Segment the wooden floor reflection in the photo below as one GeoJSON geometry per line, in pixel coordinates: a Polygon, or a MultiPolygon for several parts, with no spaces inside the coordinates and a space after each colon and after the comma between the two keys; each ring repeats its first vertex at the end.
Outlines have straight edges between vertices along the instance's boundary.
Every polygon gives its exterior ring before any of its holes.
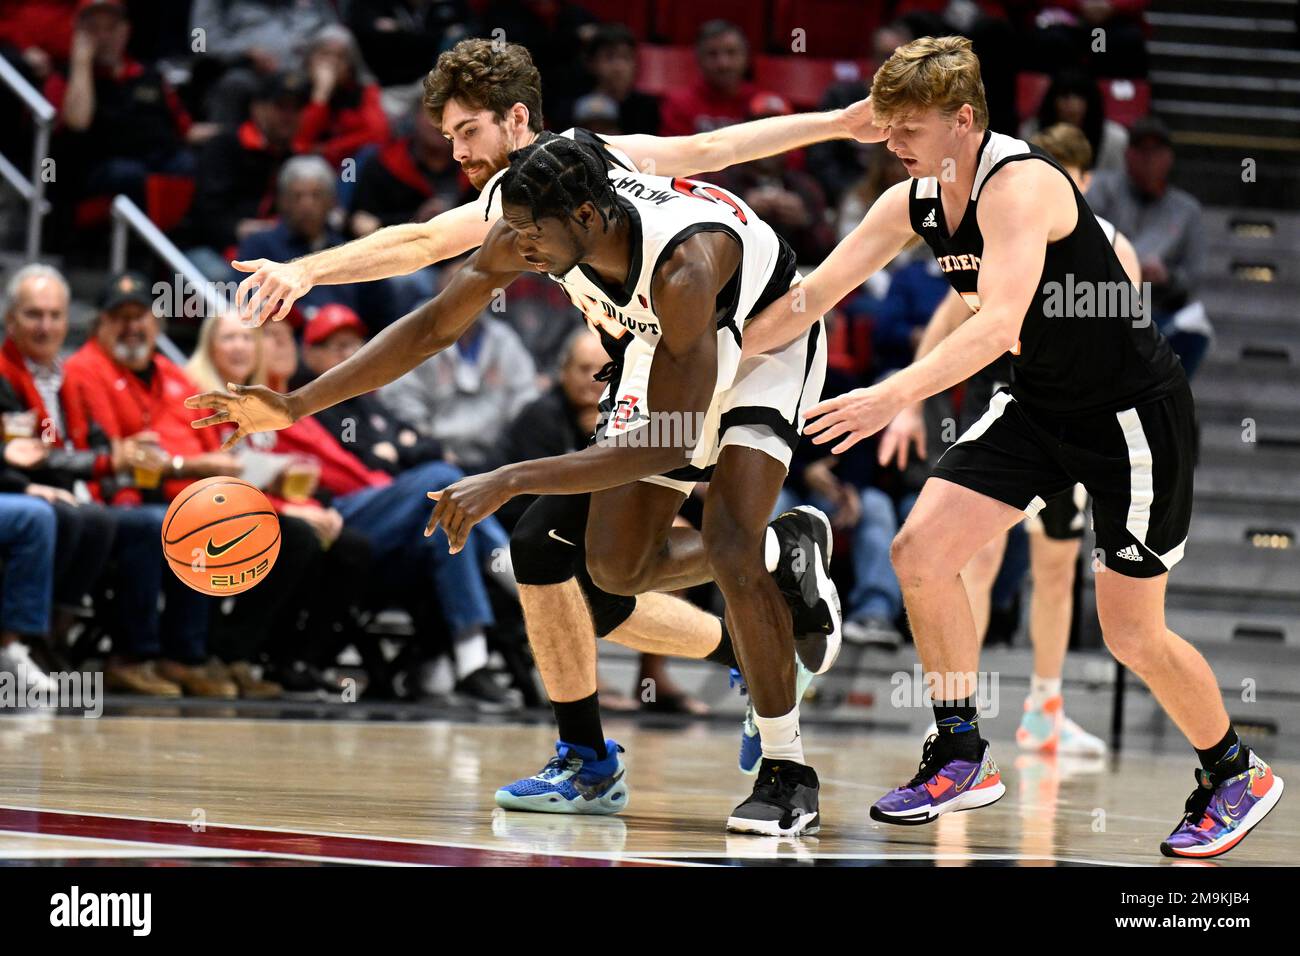
{"type": "MultiPolygon", "coordinates": [[[[902,828],[874,823],[866,814],[871,801],[914,773],[920,743],[906,736],[808,730],[807,754],[822,778],[822,832],[814,838],[783,840],[725,834],[722,822],[752,786],[735,768],[737,735],[723,723],[700,723],[683,730],[658,729],[631,721],[610,721],[606,730],[626,746],[631,798],[623,815],[600,818],[508,813],[493,807],[496,786],[539,769],[553,746],[553,729],[543,725],[143,718],[49,718],[0,721],[0,859],[121,857],[230,858],[466,865],[681,865],[756,861],[923,865],[1187,865],[1158,856],[1158,843],[1174,824],[1192,784],[1192,761],[1128,752],[1113,762],[1021,756],[1010,741],[994,742],[1009,794],[993,807],[944,817],[930,827],[902,828]]],[[[1207,865],[1292,864],[1300,847],[1300,798],[1286,797],[1266,822],[1232,853],[1207,865]]],[[[1278,775],[1300,780],[1300,767],[1276,761],[1278,775]]]]}

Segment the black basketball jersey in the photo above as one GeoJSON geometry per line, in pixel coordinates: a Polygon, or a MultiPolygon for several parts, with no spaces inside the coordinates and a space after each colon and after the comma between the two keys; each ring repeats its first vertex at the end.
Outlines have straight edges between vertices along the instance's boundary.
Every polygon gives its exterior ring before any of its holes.
{"type": "Polygon", "coordinates": [[[941,200],[941,185],[935,176],[912,181],[909,206],[912,229],[930,246],[948,282],[975,311],[979,308],[978,282],[983,243],[977,217],[977,203],[984,183],[1007,163],[1026,160],[1047,162],[1072,184],[1078,215],[1077,227],[1068,235],[1048,244],[1042,272],[1015,346],[1010,352],[1010,387],[1013,397],[1029,408],[1059,416],[1125,409],[1161,397],[1184,379],[1179,360],[1151,318],[1141,316],[1130,282],[1106,234],[1080,192],[1059,165],[1038,147],[1002,134],[985,131],[970,199],[956,230],[949,235],[941,200]]]}

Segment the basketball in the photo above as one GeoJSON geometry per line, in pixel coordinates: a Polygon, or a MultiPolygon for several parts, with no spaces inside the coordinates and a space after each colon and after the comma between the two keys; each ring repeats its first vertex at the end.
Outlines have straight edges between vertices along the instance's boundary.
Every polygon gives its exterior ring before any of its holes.
{"type": "Polygon", "coordinates": [[[270,503],[259,489],[245,481],[227,476],[216,476],[194,482],[175,498],[168,509],[162,525],[162,547],[171,569],[188,586],[203,593],[218,596],[234,595],[247,590],[265,578],[275,563],[281,544],[279,521],[270,503]]]}

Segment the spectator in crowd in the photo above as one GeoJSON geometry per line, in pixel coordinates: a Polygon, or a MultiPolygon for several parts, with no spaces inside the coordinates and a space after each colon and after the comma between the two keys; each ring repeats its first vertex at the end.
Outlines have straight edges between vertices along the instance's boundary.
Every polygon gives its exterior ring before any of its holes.
{"type": "Polygon", "coordinates": [[[1121,171],[1124,167],[1124,156],[1128,141],[1128,133],[1122,125],[1105,117],[1102,92],[1095,78],[1078,68],[1067,68],[1054,75],[1040,105],[1037,115],[1026,120],[1020,127],[1020,136],[1025,140],[1059,122],[1069,123],[1083,131],[1092,149],[1095,170],[1121,171]]]}
{"type": "MultiPolygon", "coordinates": [[[[258,450],[300,455],[315,460],[319,473],[318,498],[342,519],[343,527],[356,529],[368,539],[375,558],[374,574],[402,591],[402,596],[436,594],[452,636],[457,691],[484,709],[510,709],[514,698],[498,685],[488,667],[487,631],[495,621],[486,589],[484,569],[501,560],[506,538],[498,525],[485,523],[475,528],[465,549],[452,555],[445,532],[440,529],[428,537],[423,533],[433,506],[425,493],[443,488],[464,475],[462,471],[444,462],[431,461],[393,475],[368,467],[349,447],[352,443],[347,433],[336,435],[310,415],[279,431],[260,433],[249,438],[249,445],[258,450]]],[[[272,322],[263,327],[267,385],[277,391],[286,391],[300,361],[290,326],[284,322],[272,322]]]]}
{"type": "MultiPolygon", "coordinates": [[[[363,237],[382,227],[412,221],[426,221],[460,204],[464,197],[464,187],[459,167],[453,158],[451,144],[433,124],[418,100],[410,113],[410,134],[393,141],[368,158],[360,167],[356,187],[352,195],[349,228],[354,237],[363,237]]],[[[438,268],[429,266],[404,276],[395,276],[387,280],[393,299],[393,315],[403,315],[434,295],[438,268]]]]}
{"type": "Polygon", "coordinates": [[[1035,67],[1042,72],[1052,72],[1063,64],[1085,66],[1092,74],[1110,77],[1139,77],[1147,75],[1147,62],[1143,18],[1148,0],[1052,0],[1043,4],[1035,20],[1036,36],[1033,50],[1035,67]],[[1104,44],[1096,43],[1099,36],[1104,37],[1104,44]]]}
{"type": "Polygon", "coordinates": [[[216,130],[208,126],[193,126],[178,97],[153,66],[138,63],[126,53],[131,27],[121,0],[82,0],[78,7],[67,79],[55,73],[46,85],[46,95],[57,108],[67,137],[64,143],[66,162],[79,168],[77,196],[124,193],[141,206],[145,205],[145,180],[151,173],[186,174],[194,171],[193,157],[184,144],[188,135],[196,140],[216,130]]]}
{"type": "Polygon", "coordinates": [[[1203,304],[1195,296],[1206,255],[1199,202],[1189,193],[1170,184],[1169,179],[1174,160],[1173,142],[1166,126],[1156,117],[1145,117],[1133,125],[1125,155],[1126,169],[1123,173],[1097,172],[1086,197],[1096,214],[1106,218],[1131,241],[1141,264],[1143,282],[1152,284],[1148,309],[1180,358],[1189,377],[1194,374],[1209,347],[1213,332],[1203,304]]]}
{"type": "Polygon", "coordinates": [[[93,423],[85,422],[81,403],[68,403],[61,352],[68,330],[69,288],[59,271],[36,262],[16,270],[8,283],[5,300],[5,341],[0,350],[0,409],[5,415],[4,465],[0,472],[0,491],[30,494],[50,502],[56,517],[57,541],[54,556],[54,626],[49,643],[34,636],[38,662],[59,671],[68,669],[63,655],[64,641],[73,621],[73,612],[93,593],[113,549],[117,524],[110,509],[93,502],[86,483],[127,466],[128,443],[113,445],[93,423]],[[77,451],[69,435],[69,428],[87,433],[89,449],[77,451]]]}
{"type": "MultiPolygon", "coordinates": [[[[359,638],[358,611],[369,597],[370,546],[364,535],[344,527],[337,512],[286,494],[284,471],[274,475],[266,468],[266,491],[279,516],[282,542],[274,573],[254,588],[237,596],[229,613],[214,612],[210,643],[218,660],[209,669],[227,670],[244,697],[276,697],[283,689],[292,694],[340,693],[339,683],[325,680],[320,668],[349,641],[365,647],[359,638]],[[258,661],[275,680],[257,679],[252,667],[258,661]]],[[[252,384],[266,381],[261,330],[244,326],[235,311],[209,316],[201,327],[195,351],[185,370],[199,389],[223,389],[227,383],[252,384]]],[[[234,453],[247,462],[250,450],[241,446],[234,453]]]]}
{"type": "Polygon", "coordinates": [[[358,160],[358,154],[364,147],[381,145],[389,136],[387,117],[382,107],[379,87],[363,61],[351,32],[339,25],[331,25],[321,29],[311,40],[304,67],[310,82],[310,101],[303,111],[294,144],[295,152],[320,154],[335,168],[340,168],[345,159],[358,160]]]}
{"type": "MultiPolygon", "coordinates": [[[[659,135],[660,130],[660,106],[658,98],[635,89],[637,77],[637,46],[635,37],[625,25],[618,23],[605,23],[598,27],[585,52],[587,69],[595,79],[594,93],[602,94],[615,104],[617,127],[622,133],[659,135]]],[[[584,125],[579,116],[575,105],[574,125],[584,125]]]]}
{"type": "Polygon", "coordinates": [[[11,50],[25,67],[30,77],[36,80],[38,87],[56,70],[65,67],[70,57],[74,23],[79,0],[0,0],[0,48],[11,50]]]}
{"type": "Polygon", "coordinates": [[[583,95],[575,103],[573,109],[573,126],[585,128],[602,136],[619,136],[623,131],[620,125],[618,105],[612,97],[600,92],[594,92],[583,95]]]}
{"type": "Polygon", "coordinates": [[[195,194],[186,231],[189,241],[198,247],[188,254],[212,281],[227,281],[235,276],[229,265],[229,255],[235,246],[254,234],[274,228],[278,177],[283,164],[292,154],[292,143],[299,125],[299,112],[305,101],[305,91],[299,78],[291,74],[277,73],[264,77],[252,96],[247,119],[235,129],[224,130],[205,143],[198,157],[195,194]]]}
{"type": "Polygon", "coordinates": [[[437,55],[467,34],[465,25],[473,21],[466,0],[352,0],[349,21],[365,59],[373,68],[379,83],[385,87],[408,84],[420,80],[432,67],[437,55]]]}
{"type": "MultiPolygon", "coordinates": [[[[714,178],[715,182],[737,194],[780,235],[790,244],[800,263],[818,263],[825,257],[835,244],[834,230],[827,218],[824,194],[811,174],[791,168],[788,154],[778,154],[737,166],[714,178]]],[[[793,113],[790,103],[776,93],[757,93],[749,105],[748,118],[755,119],[793,113]]]]}
{"type": "Polygon", "coordinates": [[[56,531],[56,517],[48,502],[28,495],[0,493],[0,555],[4,561],[3,572],[0,576],[0,671],[25,682],[25,686],[47,694],[54,686],[48,675],[33,661],[25,639],[42,638],[49,632],[56,531]]]}
{"type": "Polygon", "coordinates": [[[930,318],[950,288],[933,256],[916,257],[893,273],[886,293],[872,309],[872,342],[876,377],[905,367],[911,363],[930,318]]]}
{"type": "Polygon", "coordinates": [[[749,116],[750,105],[758,89],[746,79],[749,67],[749,53],[747,40],[739,27],[725,20],[710,20],[701,26],[696,41],[696,56],[701,76],[693,83],[677,88],[666,95],[661,106],[661,133],[666,136],[689,135],[741,122],[749,116]]]}
{"type": "Polygon", "coordinates": [[[202,36],[206,54],[196,59],[196,82],[210,88],[206,98],[208,119],[229,128],[236,128],[248,113],[248,102],[262,77],[297,68],[310,39],[324,27],[337,22],[334,3],[329,0],[193,0],[190,22],[191,35],[202,36]]]}
{"type": "MultiPolygon", "coordinates": [[[[846,192],[862,179],[868,170],[871,156],[876,148],[876,144],[865,144],[851,138],[814,143],[806,149],[806,170],[818,180],[829,206],[838,207],[846,192]]],[[[828,87],[819,103],[821,110],[841,109],[867,97],[870,91],[868,84],[861,80],[835,83],[828,87]]]]}
{"type": "MultiPolygon", "coordinates": [[[[396,417],[408,423],[423,435],[440,441],[446,459],[470,473],[494,466],[497,444],[507,423],[538,394],[535,363],[511,327],[486,310],[453,345],[378,391],[379,398],[396,417]]],[[[443,270],[446,283],[461,263],[447,263],[443,270]]]]}
{"type": "MultiPolygon", "coordinates": [[[[277,201],[281,219],[274,227],[251,233],[238,244],[238,262],[248,271],[255,271],[261,260],[287,261],[343,242],[345,237],[329,224],[336,207],[336,174],[324,160],[317,156],[294,156],[283,164],[277,182],[277,201]]],[[[331,302],[339,302],[370,318],[379,328],[395,317],[387,283],[318,285],[297,301],[300,306],[316,308],[331,302]]]]}
{"type": "Polygon", "coordinates": [[[906,179],[907,174],[905,168],[895,155],[881,144],[856,144],[865,171],[842,195],[836,217],[836,230],[841,240],[860,224],[870,206],[891,186],[906,179]]]}
{"type": "MultiPolygon", "coordinates": [[[[231,682],[206,673],[209,598],[191,589],[166,568],[159,538],[167,503],[196,478],[241,473],[237,460],[219,449],[217,435],[190,426],[197,415],[184,408],[183,399],[195,390],[185,372],[156,350],[160,321],[153,311],[147,281],[138,274],[126,273],[112,277],[103,293],[89,340],[63,363],[69,407],[81,402],[89,419],[113,441],[135,446],[128,461],[142,481],[130,486],[121,481],[112,496],[117,527],[115,572],[110,575],[116,598],[108,616],[115,652],[105,672],[106,687],[164,696],[236,697],[239,689],[231,682]],[[160,590],[164,598],[164,613],[157,611],[160,590]]],[[[78,448],[91,447],[86,428],[71,432],[78,448]]]]}

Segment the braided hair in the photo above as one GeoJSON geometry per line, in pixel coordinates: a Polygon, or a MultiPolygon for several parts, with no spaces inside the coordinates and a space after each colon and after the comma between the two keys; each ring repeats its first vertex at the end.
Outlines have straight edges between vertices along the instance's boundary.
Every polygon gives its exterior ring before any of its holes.
{"type": "MultiPolygon", "coordinates": [[[[503,203],[527,207],[534,222],[546,217],[572,219],[580,206],[587,202],[592,203],[606,227],[622,215],[604,160],[595,150],[568,138],[552,134],[509,154],[510,166],[493,187],[500,189],[503,203]]],[[[492,197],[489,193],[487,207],[491,207],[492,197]]]]}

